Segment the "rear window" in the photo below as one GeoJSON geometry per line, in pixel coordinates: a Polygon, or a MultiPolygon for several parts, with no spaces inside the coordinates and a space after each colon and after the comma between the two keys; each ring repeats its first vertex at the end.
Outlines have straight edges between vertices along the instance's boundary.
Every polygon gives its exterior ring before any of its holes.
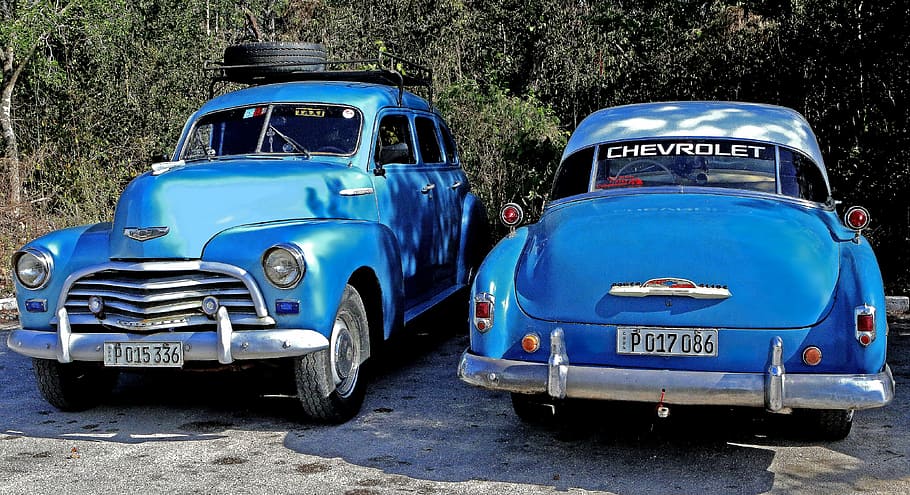
{"type": "Polygon", "coordinates": [[[566,158],[557,173],[551,200],[591,191],[662,186],[694,186],[744,190],[784,195],[821,203],[828,199],[828,189],[820,168],[809,158],[794,150],[756,141],[713,139],[662,139],[607,143],[596,146],[596,157],[592,148],[583,149],[566,158]]]}

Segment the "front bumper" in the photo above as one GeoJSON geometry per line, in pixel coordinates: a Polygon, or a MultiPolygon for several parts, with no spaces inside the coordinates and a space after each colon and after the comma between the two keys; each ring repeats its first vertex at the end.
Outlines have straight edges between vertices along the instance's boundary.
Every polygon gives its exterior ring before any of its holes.
{"type": "Polygon", "coordinates": [[[329,342],[327,338],[315,330],[301,329],[263,329],[234,331],[226,311],[222,306],[215,317],[216,331],[204,331],[166,332],[149,334],[127,333],[72,333],[65,308],[58,311],[58,328],[56,332],[24,329],[13,329],[8,336],[7,345],[13,351],[33,358],[54,359],[62,363],[77,361],[103,361],[104,342],[157,342],[166,341],[183,343],[185,361],[217,361],[222,364],[230,364],[237,360],[267,359],[299,356],[329,348],[329,342]]]}
{"type": "Polygon", "coordinates": [[[766,373],[746,373],[614,368],[570,365],[566,352],[562,329],[555,329],[551,335],[551,354],[548,364],[482,357],[465,350],[459,363],[458,377],[467,383],[489,389],[528,394],[546,394],[556,399],[571,398],[647,402],[672,404],[763,407],[772,412],[786,413],[794,409],[830,409],[857,410],[884,406],[894,398],[894,379],[887,364],[882,372],[875,374],[787,374],[782,363],[782,342],[780,338],[773,339],[769,351],[769,365],[766,373]]]}

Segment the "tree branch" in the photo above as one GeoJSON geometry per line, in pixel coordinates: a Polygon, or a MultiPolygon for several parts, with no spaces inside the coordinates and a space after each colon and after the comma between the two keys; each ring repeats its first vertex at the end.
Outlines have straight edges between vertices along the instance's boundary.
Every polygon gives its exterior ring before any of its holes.
{"type": "Polygon", "coordinates": [[[246,5],[242,6],[242,10],[244,14],[257,41],[262,41],[263,39],[262,33],[257,19],[255,15],[246,5]]]}

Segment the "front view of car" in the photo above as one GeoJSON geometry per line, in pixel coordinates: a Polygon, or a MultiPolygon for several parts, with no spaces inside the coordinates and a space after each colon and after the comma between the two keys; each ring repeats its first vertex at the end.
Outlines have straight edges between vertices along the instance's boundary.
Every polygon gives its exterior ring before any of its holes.
{"type": "MultiPolygon", "coordinates": [[[[566,398],[651,402],[663,416],[673,404],[748,406],[801,416],[819,437],[834,439],[848,435],[855,410],[887,405],[893,395],[893,379],[885,360],[887,329],[882,281],[874,253],[860,231],[868,222],[868,211],[850,209],[843,224],[836,212],[821,155],[810,127],[795,111],[775,106],[716,102],[681,102],[624,106],[598,111],[580,124],[565,150],[548,204],[539,222],[519,229],[498,244],[482,266],[473,287],[471,345],[462,357],[458,375],[469,384],[512,392],[516,413],[527,418],[542,404],[553,405],[566,398]]],[[[509,204],[501,215],[507,224],[521,216],[509,204]]]]}

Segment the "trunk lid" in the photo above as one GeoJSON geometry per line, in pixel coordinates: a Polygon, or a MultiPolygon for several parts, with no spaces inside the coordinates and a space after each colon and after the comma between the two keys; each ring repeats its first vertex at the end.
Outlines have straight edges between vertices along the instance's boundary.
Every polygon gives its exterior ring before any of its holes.
{"type": "MultiPolygon", "coordinates": [[[[530,316],[545,320],[581,323],[678,327],[758,328],[794,328],[810,326],[823,319],[832,306],[839,268],[839,240],[831,229],[834,213],[794,202],[732,194],[644,193],[596,196],[551,207],[531,231],[516,272],[516,288],[519,306],[530,316]],[[665,289],[647,290],[651,295],[636,297],[609,294],[613,284],[628,284],[633,290],[648,280],[675,278],[713,286],[696,292],[716,295],[729,290],[730,297],[698,298],[675,295],[665,289]]],[[[672,282],[661,281],[652,285],[672,286],[672,282]]]]}

